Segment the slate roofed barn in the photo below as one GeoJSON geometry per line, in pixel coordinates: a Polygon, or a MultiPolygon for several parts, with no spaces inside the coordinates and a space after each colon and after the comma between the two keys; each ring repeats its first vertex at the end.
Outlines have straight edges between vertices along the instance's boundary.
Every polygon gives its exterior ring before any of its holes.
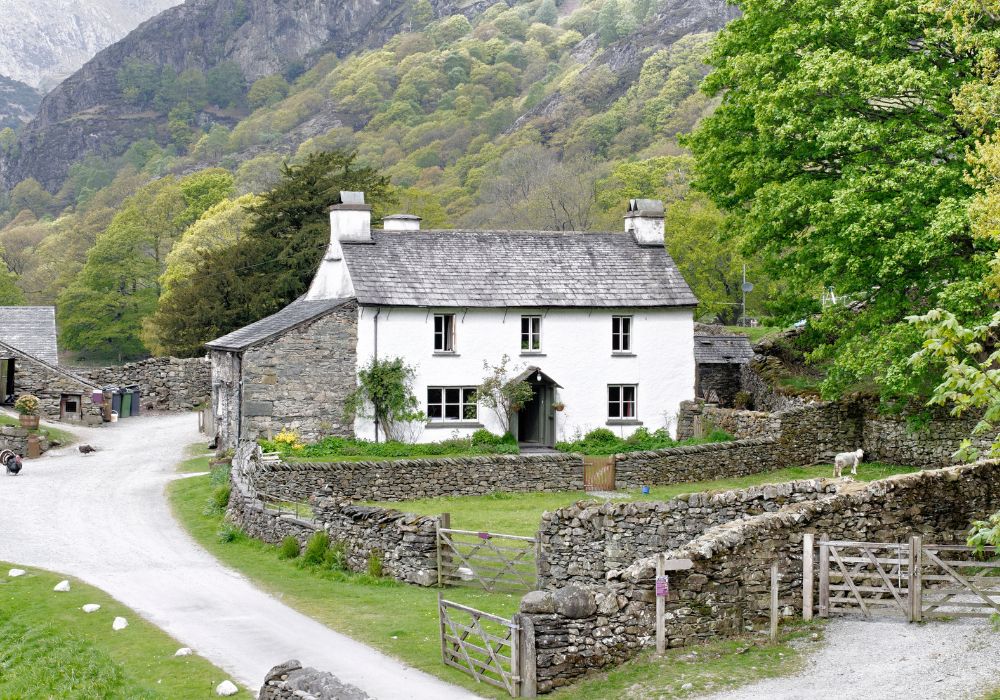
{"type": "Polygon", "coordinates": [[[0,306],[0,341],[15,348],[54,365],[58,364],[58,354],[55,310],[54,306],[0,306]]]}
{"type": "Polygon", "coordinates": [[[741,368],[753,358],[754,352],[747,336],[741,334],[725,335],[700,335],[694,335],[694,357],[696,365],[696,395],[701,398],[717,400],[722,406],[732,406],[736,395],[741,386],[741,368]]]}
{"type": "Polygon", "coordinates": [[[331,207],[331,240],[307,294],[276,314],[207,344],[213,359],[213,399],[223,445],[232,446],[239,437],[254,438],[288,428],[308,439],[328,434],[384,439],[364,418],[347,425],[342,416],[343,399],[357,386],[357,372],[373,359],[401,358],[416,370],[415,393],[428,419],[408,432],[418,441],[434,441],[484,428],[500,433],[504,426],[472,396],[484,377],[484,364],[495,365],[507,354],[514,375],[527,371],[535,396],[508,427],[522,443],[545,445],[600,426],[628,435],[638,427],[670,429],[680,401],[694,397],[693,308],[698,302],[665,249],[662,203],[648,200],[630,201],[622,233],[527,231],[420,230],[417,216],[386,217],[384,230],[371,229],[371,212],[361,193],[342,193],[341,203],[331,207]]]}

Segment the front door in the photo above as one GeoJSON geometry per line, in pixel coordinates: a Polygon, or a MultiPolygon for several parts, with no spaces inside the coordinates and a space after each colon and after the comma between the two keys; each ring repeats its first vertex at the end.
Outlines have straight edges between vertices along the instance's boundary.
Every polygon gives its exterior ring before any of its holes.
{"type": "Polygon", "coordinates": [[[550,447],[554,447],[554,411],[552,407],[555,392],[554,387],[543,378],[540,382],[533,377],[527,382],[531,385],[533,394],[532,399],[523,406],[517,415],[517,437],[519,442],[525,444],[550,447]]]}

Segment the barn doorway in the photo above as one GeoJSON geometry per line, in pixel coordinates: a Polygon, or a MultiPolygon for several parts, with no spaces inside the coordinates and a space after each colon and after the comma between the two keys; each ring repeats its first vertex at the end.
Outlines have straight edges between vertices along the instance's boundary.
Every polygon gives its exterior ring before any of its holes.
{"type": "Polygon", "coordinates": [[[2,391],[2,395],[0,395],[0,404],[5,405],[12,405],[15,398],[15,362],[14,358],[0,359],[0,391],[2,391]]]}

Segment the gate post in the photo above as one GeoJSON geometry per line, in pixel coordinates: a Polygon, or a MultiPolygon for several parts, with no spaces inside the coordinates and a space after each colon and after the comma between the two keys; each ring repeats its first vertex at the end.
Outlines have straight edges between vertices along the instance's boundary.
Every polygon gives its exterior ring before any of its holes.
{"type": "Polygon", "coordinates": [[[802,593],[803,607],[802,612],[803,616],[803,620],[808,621],[813,619],[813,559],[814,535],[811,533],[805,533],[803,537],[803,570],[802,593]]]}
{"type": "Polygon", "coordinates": [[[908,582],[909,608],[909,622],[920,622],[922,618],[922,583],[921,579],[922,559],[922,538],[918,535],[911,535],[909,546],[909,575],[908,582]]]}
{"type": "Polygon", "coordinates": [[[518,651],[518,667],[511,670],[520,680],[520,697],[529,698],[537,698],[537,673],[535,635],[533,623],[530,616],[520,613],[513,615],[512,621],[519,628],[518,651]]]}
{"type": "Polygon", "coordinates": [[[444,561],[445,557],[444,548],[442,544],[440,529],[450,529],[450,513],[442,513],[438,518],[437,528],[435,532],[436,538],[437,570],[438,588],[444,587],[445,575],[444,569],[445,565],[444,561]]]}
{"type": "Polygon", "coordinates": [[[827,545],[828,537],[821,534],[819,548],[819,593],[818,612],[820,618],[827,618],[829,614],[829,546],[827,545]]]}
{"type": "MultiPolygon", "coordinates": [[[[664,617],[665,613],[665,596],[659,595],[660,591],[656,591],[656,595],[655,599],[656,605],[655,609],[656,619],[655,623],[656,641],[656,650],[657,654],[662,655],[665,651],[665,621],[664,617]]],[[[656,581],[658,585],[665,575],[665,553],[658,553],[656,563],[656,581]]]]}

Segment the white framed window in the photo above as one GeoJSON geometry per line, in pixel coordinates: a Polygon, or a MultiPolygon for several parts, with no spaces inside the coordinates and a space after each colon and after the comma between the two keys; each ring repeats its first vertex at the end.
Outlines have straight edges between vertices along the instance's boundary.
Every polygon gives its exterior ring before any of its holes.
{"type": "Polygon", "coordinates": [[[533,315],[525,315],[521,317],[521,352],[541,352],[541,316],[533,315]]]}
{"type": "Polygon", "coordinates": [[[636,418],[637,398],[637,385],[608,385],[608,419],[618,419],[633,420],[636,418]]]}
{"type": "Polygon", "coordinates": [[[631,353],[632,349],[631,337],[632,329],[632,316],[617,315],[612,317],[612,353],[631,353]]]}
{"type": "Polygon", "coordinates": [[[476,392],[476,387],[427,387],[427,416],[431,421],[468,420],[474,421],[478,419],[478,409],[475,398],[476,392]]]}
{"type": "Polygon", "coordinates": [[[455,344],[455,314],[435,314],[434,319],[434,352],[454,352],[455,344]]]}

